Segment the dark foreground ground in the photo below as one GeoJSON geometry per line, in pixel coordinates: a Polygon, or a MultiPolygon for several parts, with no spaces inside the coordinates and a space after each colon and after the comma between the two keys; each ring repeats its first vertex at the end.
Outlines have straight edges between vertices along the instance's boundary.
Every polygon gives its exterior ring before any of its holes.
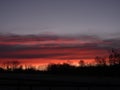
{"type": "Polygon", "coordinates": [[[58,75],[42,74],[22,74],[18,73],[20,74],[14,73],[0,73],[0,90],[120,90],[120,78],[114,77],[86,77],[78,76],[58,75]]]}

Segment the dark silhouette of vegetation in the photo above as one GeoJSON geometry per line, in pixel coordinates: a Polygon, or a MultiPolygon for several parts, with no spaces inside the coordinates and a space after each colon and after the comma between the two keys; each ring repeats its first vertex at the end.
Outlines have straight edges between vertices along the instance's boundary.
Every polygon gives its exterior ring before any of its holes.
{"type": "Polygon", "coordinates": [[[84,67],[85,66],[85,62],[82,60],[79,61],[79,66],[84,67]]]}
{"type": "Polygon", "coordinates": [[[109,63],[110,65],[114,65],[119,64],[120,66],[120,51],[119,50],[115,50],[113,49],[110,54],[109,57],[109,63]]]}
{"type": "Polygon", "coordinates": [[[82,60],[79,61],[79,65],[78,67],[72,66],[69,64],[53,64],[48,66],[48,72],[56,74],[63,74],[74,75],[89,76],[118,76],[119,78],[120,74],[120,54],[119,50],[115,50],[115,49],[111,51],[109,56],[107,57],[101,57],[97,56],[95,59],[95,65],[93,66],[89,66],[85,65],[84,61],[82,60]]]}
{"type": "Polygon", "coordinates": [[[95,59],[96,65],[99,66],[106,66],[107,65],[107,61],[105,57],[101,57],[97,56],[95,59]]]}
{"type": "Polygon", "coordinates": [[[27,73],[39,73],[56,74],[71,75],[88,76],[115,76],[119,77],[120,75],[120,54],[119,50],[113,50],[111,51],[109,56],[105,58],[106,57],[101,57],[97,56],[95,59],[95,65],[91,65],[89,66],[84,64],[86,63],[82,60],[79,61],[79,66],[73,66],[73,65],[68,63],[58,64],[49,64],[46,71],[41,71],[36,69],[35,67],[31,66],[25,66],[23,69],[23,66],[19,63],[21,62],[15,61],[9,61],[2,63],[3,67],[0,68],[0,72],[13,72],[22,73],[20,72],[27,73]]]}
{"type": "Polygon", "coordinates": [[[75,66],[71,66],[70,64],[65,63],[63,64],[52,64],[48,65],[47,70],[48,72],[53,73],[57,73],[55,74],[60,73],[58,74],[66,73],[66,72],[70,74],[71,72],[71,71],[75,70],[76,67],[75,66]]]}
{"type": "Polygon", "coordinates": [[[7,61],[2,64],[5,69],[10,70],[14,70],[20,67],[20,62],[15,60],[13,61],[7,61]]]}

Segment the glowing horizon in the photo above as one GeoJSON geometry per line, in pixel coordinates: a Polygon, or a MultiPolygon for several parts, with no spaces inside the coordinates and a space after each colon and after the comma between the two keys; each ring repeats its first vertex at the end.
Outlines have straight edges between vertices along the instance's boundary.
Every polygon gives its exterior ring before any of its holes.
{"type": "Polygon", "coordinates": [[[109,41],[107,40],[103,40],[100,38],[92,36],[84,35],[77,37],[73,37],[69,36],[65,37],[61,36],[57,37],[53,35],[35,35],[31,36],[27,35],[21,36],[23,35],[6,35],[4,34],[0,36],[0,61],[15,60],[21,61],[22,65],[26,65],[24,64],[35,66],[37,67],[41,65],[43,67],[51,63],[57,64],[58,63],[69,63],[66,61],[70,61],[72,64],[77,66],[78,65],[78,61],[83,60],[85,61],[85,65],[86,64],[90,62],[93,63],[94,58],[97,56],[105,57],[108,56],[108,52],[113,46],[114,48],[113,42],[114,44],[114,40],[109,41]],[[30,42],[35,42],[34,44],[30,42]]]}

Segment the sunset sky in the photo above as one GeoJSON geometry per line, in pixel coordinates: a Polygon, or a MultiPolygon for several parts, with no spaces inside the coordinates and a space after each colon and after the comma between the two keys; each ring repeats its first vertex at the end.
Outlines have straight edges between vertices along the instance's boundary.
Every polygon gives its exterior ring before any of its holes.
{"type": "Polygon", "coordinates": [[[50,63],[60,63],[67,62],[72,63],[76,65],[80,59],[89,62],[95,58],[97,56],[107,56],[109,51],[113,48],[120,48],[120,0],[0,0],[0,62],[6,61],[9,60],[18,60],[22,62],[23,64],[36,65],[40,65],[44,66],[50,63]]]}

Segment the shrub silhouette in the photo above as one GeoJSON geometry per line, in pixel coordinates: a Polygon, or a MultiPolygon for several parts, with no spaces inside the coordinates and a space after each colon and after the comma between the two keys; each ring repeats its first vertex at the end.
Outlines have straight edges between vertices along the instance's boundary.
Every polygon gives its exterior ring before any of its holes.
{"type": "Polygon", "coordinates": [[[70,64],[65,63],[63,64],[52,64],[48,65],[47,70],[49,72],[56,73],[60,73],[58,74],[62,73],[66,73],[67,72],[68,73],[72,71],[74,71],[72,70],[76,67],[75,66],[71,66],[70,64]]]}

